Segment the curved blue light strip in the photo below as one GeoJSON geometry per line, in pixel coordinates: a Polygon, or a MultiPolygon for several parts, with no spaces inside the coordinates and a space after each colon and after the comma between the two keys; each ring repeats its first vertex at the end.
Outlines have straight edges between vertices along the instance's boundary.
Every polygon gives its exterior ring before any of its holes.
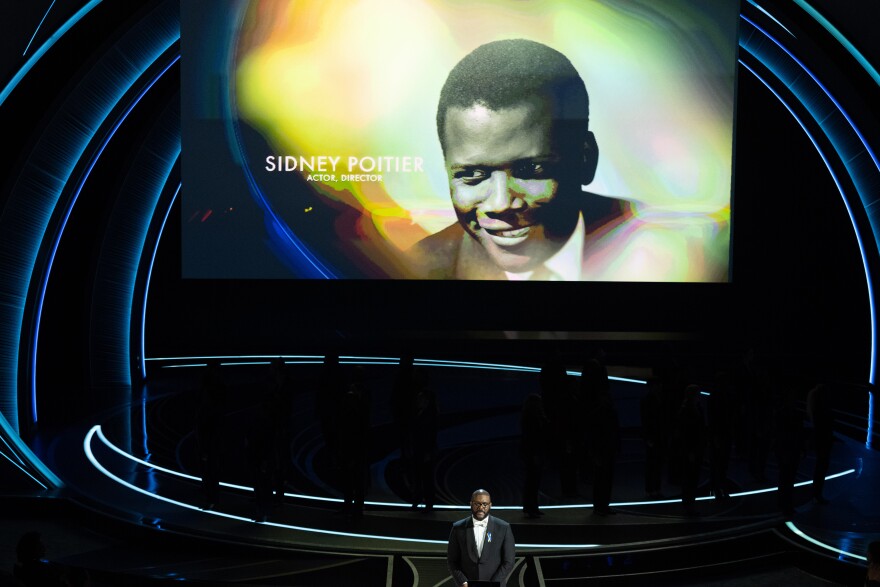
{"type": "Polygon", "coordinates": [[[813,18],[835,38],[856,60],[866,71],[877,84],[880,85],[880,75],[877,71],[871,64],[846,37],[845,37],[824,17],[804,0],[793,0],[798,5],[813,18]]]}
{"type": "MultiPolygon", "coordinates": [[[[774,68],[768,59],[762,59],[762,63],[770,69],[778,79],[790,87],[802,104],[813,116],[817,123],[832,140],[838,153],[857,187],[859,194],[863,197],[871,192],[870,186],[852,166],[852,162],[857,158],[860,153],[854,152],[842,145],[843,139],[838,134],[829,121],[830,116],[817,110],[818,105],[816,100],[811,100],[795,87],[800,80],[795,76],[787,76],[778,67],[774,68]]],[[[811,79],[847,122],[849,126],[858,138],[864,150],[870,157],[876,169],[880,173],[880,163],[864,136],[854,123],[849,115],[821,82],[804,63],[795,56],[773,36],[742,14],[741,19],[746,21],[784,52],[811,79]]],[[[877,229],[872,221],[872,227],[877,239],[877,229]]],[[[863,200],[864,205],[873,204],[863,200]]]]}
{"type": "Polygon", "coordinates": [[[53,0],[38,24],[26,46],[25,50],[23,51],[22,56],[26,55],[37,34],[45,21],[48,15],[51,11],[55,4],[57,0],[53,0]]]}
{"type": "Polygon", "coordinates": [[[43,483],[35,477],[22,466],[17,463],[4,453],[0,451],[0,456],[6,459],[11,464],[44,489],[48,489],[48,487],[43,483]]]}
{"type": "MultiPolygon", "coordinates": [[[[180,192],[181,186],[179,183],[166,211],[156,238],[148,267],[143,300],[141,307],[140,350],[140,369],[142,378],[146,378],[145,345],[146,311],[152,273],[160,241],[169,216],[175,202],[180,192]]],[[[178,150],[178,157],[181,155],[178,150]]]]}
{"type": "Polygon", "coordinates": [[[179,54],[162,70],[151,80],[131,102],[107,134],[93,155],[86,169],[78,183],[71,199],[66,208],[53,240],[45,268],[38,287],[35,323],[31,344],[30,359],[31,417],[33,422],[37,422],[36,381],[36,375],[37,353],[43,305],[48,284],[58,247],[73,209],[91,173],[107,146],[126,119],[146,94],[158,81],[179,59],[179,54]]]}
{"type": "Polygon", "coordinates": [[[796,36],[776,18],[755,2],[752,0],[748,0],[749,3],[772,20],[790,35],[796,38],[796,36]]]}
{"type": "MultiPolygon", "coordinates": [[[[831,175],[843,201],[853,226],[865,271],[865,276],[868,287],[868,297],[871,315],[871,364],[869,380],[873,385],[876,366],[876,319],[873,288],[865,248],[851,209],[843,190],[828,160],[812,135],[798,116],[780,95],[756,72],[745,63],[740,61],[742,65],[758,79],[775,96],[798,123],[812,143],[831,175]]],[[[796,534],[806,540],[823,548],[848,556],[859,558],[858,555],[854,555],[826,544],[809,536],[790,522],[786,522],[787,526],[796,534]]],[[[872,434],[873,394],[869,394],[868,417],[868,433],[867,444],[870,448],[872,434]]],[[[806,106],[804,99],[795,90],[795,95],[799,97],[806,106]]],[[[776,73],[768,63],[764,63],[775,75],[776,73]]],[[[757,27],[756,28],[769,37],[766,32],[757,27]]],[[[778,75],[776,79],[782,79],[778,75]]]]}
{"type": "Polygon", "coordinates": [[[18,454],[17,454],[4,435],[0,435],[0,440],[3,444],[9,450],[9,454],[13,456],[20,464],[24,465],[25,463],[18,454]]]}
{"type": "MultiPolygon", "coordinates": [[[[865,272],[865,280],[868,286],[868,302],[871,318],[871,363],[868,375],[868,381],[873,384],[877,367],[877,310],[874,303],[874,287],[868,262],[867,251],[852,210],[843,189],[828,160],[805,125],[777,92],[751,68],[740,60],[743,65],[768,88],[785,107],[801,127],[816,149],[834,181],[852,224],[865,272]]],[[[832,135],[832,130],[824,123],[829,118],[811,108],[811,100],[791,84],[786,84],[794,94],[807,109],[831,141],[855,184],[863,205],[867,206],[864,197],[868,191],[856,170],[851,167],[852,160],[846,160],[842,153],[841,138],[832,135]]],[[[803,69],[833,103],[851,126],[876,165],[877,160],[864,138],[847,114],[825,88],[807,68],[772,36],[743,15],[743,19],[762,33],[803,69]]],[[[781,81],[785,81],[784,77],[766,55],[754,55],[781,81]]],[[[877,228],[869,215],[871,227],[874,232],[875,244],[877,241],[877,228]]]]}
{"type": "Polygon", "coordinates": [[[867,448],[873,448],[872,439],[873,441],[875,410],[875,393],[870,391],[868,393],[868,404],[867,437],[866,444],[867,448]]]}
{"type": "MultiPolygon", "coordinates": [[[[10,448],[11,453],[20,463],[24,464],[26,459],[28,465],[40,472],[47,481],[55,487],[61,487],[63,484],[61,480],[48,469],[36,456],[33,452],[21,439],[17,431],[13,429],[6,419],[4,415],[0,412],[0,437],[3,438],[4,444],[10,448]]],[[[33,478],[31,474],[25,471],[28,477],[33,478]]],[[[37,481],[40,485],[45,487],[43,483],[37,481]]]]}
{"type": "Polygon", "coordinates": [[[40,47],[15,74],[10,81],[0,92],[0,107],[4,103],[6,99],[42,56],[71,28],[103,0],[91,0],[78,11],[41,45],[40,47]]]}
{"type": "MultiPolygon", "coordinates": [[[[0,431],[13,443],[17,450],[35,470],[39,471],[50,484],[61,486],[61,482],[33,453],[18,435],[17,402],[18,390],[16,384],[18,375],[19,336],[23,328],[24,300],[27,296],[28,285],[33,275],[37,250],[45,237],[49,218],[70,175],[94,135],[96,128],[90,125],[91,120],[104,118],[117,102],[120,95],[110,91],[98,96],[91,96],[92,100],[87,107],[93,111],[103,109],[105,113],[98,112],[80,120],[77,129],[71,129],[71,138],[66,145],[54,145],[55,159],[61,162],[44,174],[47,184],[43,189],[45,199],[34,203],[26,228],[27,232],[21,243],[13,269],[15,280],[6,284],[13,299],[22,300],[21,304],[9,304],[4,313],[10,314],[3,319],[5,330],[13,335],[4,335],[4,345],[9,347],[4,352],[4,370],[8,371],[1,382],[4,406],[8,405],[9,421],[5,414],[0,414],[0,431]]],[[[7,99],[36,64],[54,45],[58,40],[100,3],[100,0],[90,0],[53,33],[13,76],[0,92],[0,105],[4,105],[7,99]]],[[[132,79],[138,79],[149,65],[180,37],[173,35],[167,46],[153,56],[147,56],[143,71],[132,79]]],[[[127,70],[118,68],[107,79],[122,78],[127,70]]],[[[116,87],[128,87],[131,85],[122,83],[116,87]]],[[[129,59],[126,65],[134,64],[134,59],[129,59]]]]}

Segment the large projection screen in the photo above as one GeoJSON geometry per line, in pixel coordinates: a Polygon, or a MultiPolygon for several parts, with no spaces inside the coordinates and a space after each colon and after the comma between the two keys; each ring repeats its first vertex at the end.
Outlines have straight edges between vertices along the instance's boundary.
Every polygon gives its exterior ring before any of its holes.
{"type": "Polygon", "coordinates": [[[182,265],[184,278],[237,279],[426,279],[651,282],[729,282],[738,0],[536,0],[471,2],[444,0],[182,0],[182,265]]]}

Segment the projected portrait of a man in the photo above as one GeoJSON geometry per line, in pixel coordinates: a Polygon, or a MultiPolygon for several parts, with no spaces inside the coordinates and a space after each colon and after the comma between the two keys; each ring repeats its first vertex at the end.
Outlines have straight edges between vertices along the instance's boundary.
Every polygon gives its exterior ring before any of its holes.
{"type": "Polygon", "coordinates": [[[587,227],[615,219],[615,201],[587,194],[580,188],[593,180],[599,156],[598,142],[589,128],[589,99],[585,84],[571,62],[561,53],[540,43],[519,38],[485,43],[463,58],[451,71],[441,91],[436,118],[452,200],[458,222],[421,240],[413,248],[413,265],[423,278],[447,279],[580,280],[585,278],[583,264],[587,250],[587,227]]]}
{"type": "Polygon", "coordinates": [[[189,44],[183,68],[182,171],[187,176],[184,203],[188,220],[183,229],[184,275],[205,278],[387,279],[642,282],[729,282],[738,11],[734,2],[683,3],[678,0],[613,0],[579,3],[556,0],[512,4],[494,0],[472,4],[467,12],[449,0],[414,0],[400,3],[296,2],[289,0],[216,0],[210,27],[196,8],[181,13],[189,44]]]}

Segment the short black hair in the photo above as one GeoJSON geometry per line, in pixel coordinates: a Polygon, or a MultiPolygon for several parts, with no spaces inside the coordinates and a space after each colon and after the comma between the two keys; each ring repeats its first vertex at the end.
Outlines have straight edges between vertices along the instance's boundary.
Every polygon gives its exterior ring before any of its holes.
{"type": "Polygon", "coordinates": [[[584,81],[567,57],[549,46],[527,39],[509,39],[491,42],[480,46],[467,55],[451,70],[441,91],[436,118],[438,135],[445,150],[444,130],[447,111],[451,107],[468,108],[477,103],[495,111],[517,105],[532,97],[537,96],[547,99],[552,109],[552,118],[556,121],[563,120],[585,133],[589,123],[589,100],[584,81]]]}

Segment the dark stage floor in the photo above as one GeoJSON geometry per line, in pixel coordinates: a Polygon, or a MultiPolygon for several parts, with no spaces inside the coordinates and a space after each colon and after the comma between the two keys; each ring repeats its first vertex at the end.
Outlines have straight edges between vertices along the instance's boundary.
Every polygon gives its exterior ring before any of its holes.
{"type": "MultiPolygon", "coordinates": [[[[734,453],[728,474],[729,500],[709,496],[707,461],[695,516],[684,513],[677,484],[665,482],[662,499],[647,500],[643,491],[644,448],[639,431],[639,401],[646,391],[640,371],[611,368],[612,386],[623,434],[611,501],[618,514],[602,517],[592,512],[590,479],[580,476],[577,496],[562,497],[558,468],[549,460],[541,478],[541,518],[528,518],[522,511],[523,470],[518,454],[520,408],[528,394],[538,391],[538,376],[534,370],[440,364],[424,367],[439,404],[439,455],[436,468],[437,500],[433,511],[411,509],[392,420],[390,393],[396,362],[369,359],[363,369],[371,392],[370,479],[364,516],[356,520],[341,514],[338,472],[328,456],[313,405],[321,371],[317,361],[289,359],[295,390],[292,405],[291,469],[284,502],[272,508],[266,521],[259,524],[245,457],[244,432],[256,413],[258,393],[269,369],[263,362],[222,367],[230,397],[224,417],[222,492],[217,507],[207,512],[199,480],[194,433],[201,370],[173,360],[151,365],[149,383],[131,404],[57,435],[44,457],[67,485],[59,494],[64,516],[43,519],[53,561],[91,569],[98,579],[128,576],[147,582],[171,579],[264,585],[442,585],[446,582],[445,549],[450,523],[467,515],[466,503],[473,488],[484,487],[492,493],[493,514],[513,523],[518,561],[509,585],[567,585],[592,578],[643,585],[738,584],[747,575],[751,585],[827,585],[860,575],[866,543],[880,537],[880,507],[876,498],[880,457],[857,440],[838,433],[825,492],[831,503],[817,506],[810,498],[814,457],[809,451],[799,463],[794,515],[787,523],[777,509],[775,458],[768,457],[765,481],[755,480],[745,459],[734,453]],[[51,528],[59,518],[72,520],[68,528],[51,528]],[[64,536],[53,549],[51,536],[64,536]]],[[[32,517],[7,527],[17,532],[32,517]]],[[[25,510],[36,507],[33,500],[23,500],[25,510]]]]}

